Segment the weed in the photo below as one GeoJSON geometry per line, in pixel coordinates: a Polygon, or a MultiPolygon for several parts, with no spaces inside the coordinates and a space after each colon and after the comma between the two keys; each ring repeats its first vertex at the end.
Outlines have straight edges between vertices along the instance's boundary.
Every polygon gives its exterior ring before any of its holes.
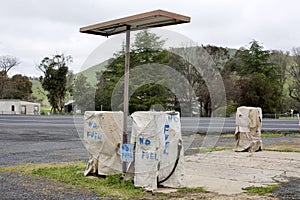
{"type": "Polygon", "coordinates": [[[268,151],[283,152],[291,152],[300,153],[300,150],[290,149],[273,149],[265,148],[262,150],[268,151]]]}
{"type": "Polygon", "coordinates": [[[262,195],[273,192],[273,191],[279,187],[281,186],[278,184],[274,184],[276,185],[269,185],[265,187],[249,186],[251,187],[241,188],[244,190],[248,193],[252,193],[262,195]]]}

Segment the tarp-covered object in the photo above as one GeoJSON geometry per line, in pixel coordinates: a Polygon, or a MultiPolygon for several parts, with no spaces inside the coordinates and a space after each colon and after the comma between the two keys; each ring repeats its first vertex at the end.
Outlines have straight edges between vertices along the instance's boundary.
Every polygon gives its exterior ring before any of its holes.
{"type": "Polygon", "coordinates": [[[156,189],[158,184],[165,186],[178,188],[180,187],[184,187],[184,156],[183,158],[184,151],[182,147],[180,117],[178,112],[169,113],[167,112],[136,112],[131,115],[133,121],[132,128],[132,134],[131,141],[136,144],[135,154],[134,177],[134,182],[135,186],[143,187],[147,190],[152,190],[156,189]]]}
{"type": "Polygon", "coordinates": [[[97,173],[100,175],[105,175],[118,173],[122,173],[122,166],[120,156],[120,145],[122,141],[122,135],[123,113],[121,112],[92,111],[86,111],[84,115],[84,143],[86,148],[90,155],[90,159],[84,174],[87,175],[90,173],[97,173]]]}
{"type": "Polygon", "coordinates": [[[253,152],[258,151],[262,149],[261,131],[262,121],[262,112],[261,108],[257,107],[248,107],[242,106],[244,107],[240,107],[237,109],[236,118],[236,126],[235,137],[237,141],[236,145],[234,149],[235,151],[239,152],[246,151],[253,152]]]}

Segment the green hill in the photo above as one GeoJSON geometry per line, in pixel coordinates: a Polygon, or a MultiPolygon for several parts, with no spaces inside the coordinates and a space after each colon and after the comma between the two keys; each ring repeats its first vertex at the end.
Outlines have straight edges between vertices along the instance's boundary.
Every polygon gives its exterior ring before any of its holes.
{"type": "Polygon", "coordinates": [[[85,76],[86,78],[87,76],[87,80],[91,85],[95,86],[97,83],[96,72],[98,72],[105,71],[108,64],[110,63],[111,59],[110,59],[108,60],[107,60],[97,65],[91,67],[87,69],[76,74],[77,75],[81,74],[85,76]]]}

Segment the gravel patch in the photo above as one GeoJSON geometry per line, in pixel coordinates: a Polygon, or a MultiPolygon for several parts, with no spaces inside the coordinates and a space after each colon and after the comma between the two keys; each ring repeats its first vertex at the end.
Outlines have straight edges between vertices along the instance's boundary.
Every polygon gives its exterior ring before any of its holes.
{"type": "Polygon", "coordinates": [[[31,199],[33,200],[50,199],[97,199],[101,198],[100,196],[90,192],[84,191],[79,188],[71,188],[64,183],[56,182],[51,181],[45,178],[26,175],[18,173],[0,173],[0,177],[1,199],[31,199]]]}
{"type": "Polygon", "coordinates": [[[300,178],[296,177],[286,177],[286,178],[288,182],[278,182],[281,186],[280,188],[276,189],[273,193],[274,195],[280,199],[285,200],[299,200],[300,198],[300,178]]]}

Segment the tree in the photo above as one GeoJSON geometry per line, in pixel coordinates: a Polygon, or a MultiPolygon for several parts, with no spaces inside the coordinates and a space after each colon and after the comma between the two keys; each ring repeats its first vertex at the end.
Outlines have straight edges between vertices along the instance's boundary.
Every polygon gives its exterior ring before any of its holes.
{"type": "Polygon", "coordinates": [[[10,79],[8,76],[8,71],[19,64],[21,64],[20,63],[19,59],[13,56],[6,55],[8,56],[0,56],[0,98],[9,98],[9,94],[12,90],[12,86],[10,83],[10,79]]]}
{"type": "Polygon", "coordinates": [[[12,77],[10,81],[10,85],[11,83],[12,85],[11,97],[15,99],[28,100],[30,99],[32,92],[32,83],[27,76],[23,76],[19,74],[17,74],[12,77]]]}
{"type": "Polygon", "coordinates": [[[291,64],[292,60],[289,52],[286,52],[274,50],[272,52],[271,50],[270,61],[270,62],[274,64],[278,70],[279,74],[279,84],[282,95],[281,102],[282,100],[281,104],[283,105],[281,111],[284,112],[287,108],[291,108],[291,101],[289,97],[288,91],[289,90],[284,87],[287,81],[288,69],[288,68],[291,64]]]}
{"type": "Polygon", "coordinates": [[[270,81],[270,80],[265,74],[261,73],[254,73],[251,79],[244,79],[245,83],[247,84],[244,91],[242,90],[243,94],[240,99],[243,104],[243,105],[247,105],[257,107],[261,107],[264,111],[266,113],[275,113],[281,109],[281,91],[280,86],[278,83],[270,81]]]}
{"type": "Polygon", "coordinates": [[[275,51],[271,51],[270,58],[270,64],[271,62],[274,66],[275,64],[275,69],[279,72],[277,72],[279,75],[279,81],[282,88],[283,86],[286,81],[287,76],[286,75],[287,69],[291,62],[290,55],[290,53],[288,52],[286,52],[274,50],[275,51]]]}
{"type": "Polygon", "coordinates": [[[288,72],[291,78],[289,86],[289,95],[292,99],[300,104],[300,47],[296,48],[293,48],[292,51],[293,55],[293,59],[294,63],[293,64],[288,70],[288,72]]]}
{"type": "Polygon", "coordinates": [[[242,49],[236,52],[237,56],[241,61],[242,63],[243,64],[238,66],[237,72],[240,76],[252,78],[250,77],[256,73],[262,73],[264,74],[271,79],[275,79],[277,81],[279,77],[278,70],[277,66],[274,66],[274,64],[270,62],[270,58],[271,54],[269,50],[265,50],[263,49],[264,47],[259,44],[258,41],[253,40],[250,44],[250,45],[249,49],[242,49]]]}
{"type": "Polygon", "coordinates": [[[70,70],[67,72],[66,79],[66,89],[67,93],[66,94],[66,98],[71,98],[73,96],[74,82],[74,81],[76,77],[73,72],[74,71],[70,70]]]}
{"type": "Polygon", "coordinates": [[[211,96],[209,89],[206,84],[208,84],[208,79],[218,79],[219,70],[223,67],[223,63],[227,61],[229,57],[228,50],[224,48],[210,45],[204,46],[199,47],[194,44],[190,44],[186,43],[182,48],[175,48],[171,50],[181,56],[180,60],[175,56],[171,54],[170,59],[170,66],[183,74],[186,79],[191,87],[190,88],[186,95],[186,103],[188,112],[190,116],[193,116],[193,110],[194,112],[197,105],[198,107],[197,101],[198,99],[200,106],[200,110],[201,116],[210,116],[213,110],[219,107],[220,105],[215,104],[212,110],[211,105],[212,107],[210,95],[211,96]],[[197,68],[193,65],[198,65],[197,68]],[[192,93],[196,94],[197,98],[194,97],[196,96],[192,93]]]}
{"type": "Polygon", "coordinates": [[[68,64],[72,62],[72,57],[70,56],[66,56],[63,54],[58,54],[51,57],[45,57],[41,62],[38,67],[44,74],[44,78],[43,76],[40,77],[40,81],[44,90],[48,91],[47,97],[52,107],[51,110],[54,113],[58,112],[56,111],[62,112],[62,111],[64,107],[64,102],[67,90],[67,82],[68,64]]]}
{"type": "MultiPolygon", "coordinates": [[[[136,39],[133,45],[133,49],[130,54],[130,68],[132,69],[137,66],[152,63],[158,63],[168,65],[170,55],[168,51],[162,49],[165,40],[161,40],[160,37],[155,34],[151,33],[147,30],[143,30],[136,35],[136,39]]],[[[125,56],[123,50],[114,55],[116,55],[115,59],[107,66],[107,71],[101,72],[101,76],[97,76],[98,80],[95,101],[96,110],[111,110],[111,103],[112,93],[117,83],[124,74],[124,70],[125,56]]],[[[175,97],[167,88],[163,86],[163,78],[161,83],[153,84],[145,84],[136,90],[129,100],[129,111],[133,112],[137,110],[149,110],[152,105],[156,105],[158,104],[167,109],[176,107],[174,101],[175,97]]],[[[143,83],[146,77],[131,77],[131,81],[135,83],[143,83]]],[[[123,94],[116,94],[118,99],[123,99],[123,94]]],[[[160,76],[156,72],[154,76],[160,76]]],[[[150,76],[152,75],[146,73],[150,76]]],[[[121,105],[119,105],[121,110],[121,105]]]]}
{"type": "MultiPolygon", "coordinates": [[[[203,72],[201,73],[206,74],[211,74],[212,78],[216,79],[221,78],[217,76],[218,72],[222,72],[223,69],[226,62],[229,60],[230,56],[228,51],[226,48],[209,45],[204,46],[202,45],[203,50],[205,50],[213,62],[208,68],[204,68],[203,72]]],[[[197,90],[197,95],[201,104],[201,106],[203,106],[205,112],[204,116],[211,116],[213,108],[212,109],[211,100],[211,95],[205,82],[202,79],[197,90]]],[[[223,81],[225,80],[224,85],[226,89],[229,89],[231,85],[231,80],[230,82],[225,78],[229,78],[229,76],[223,75],[223,81]]],[[[218,107],[219,109],[220,105],[214,105],[218,107]]],[[[227,90],[227,94],[231,90],[227,90]]],[[[210,58],[205,58],[208,59],[210,58]]]]}
{"type": "Polygon", "coordinates": [[[222,69],[225,63],[229,60],[230,56],[228,49],[222,47],[212,46],[214,45],[209,45],[203,46],[202,44],[202,47],[211,57],[215,64],[218,68],[220,70],[222,69]]]}
{"type": "Polygon", "coordinates": [[[9,93],[8,91],[10,90],[10,86],[9,82],[10,80],[5,71],[0,71],[0,98],[3,99],[7,98],[7,94],[9,93]]]}
{"type": "Polygon", "coordinates": [[[73,96],[76,104],[81,111],[82,112],[89,110],[90,111],[95,110],[95,102],[94,104],[95,96],[95,88],[91,86],[91,84],[87,82],[87,76],[86,78],[83,74],[79,74],[76,78],[74,82],[73,92],[73,96]]]}
{"type": "Polygon", "coordinates": [[[15,75],[11,78],[8,77],[5,71],[1,71],[3,72],[0,72],[0,98],[3,99],[14,99],[29,100],[33,97],[31,95],[32,93],[32,84],[28,77],[17,74],[15,75]]]}
{"type": "MultiPolygon", "coordinates": [[[[170,53],[169,66],[170,66],[175,69],[179,72],[187,79],[188,83],[190,86],[188,90],[188,91],[183,94],[184,98],[185,99],[179,99],[181,106],[187,107],[186,108],[186,113],[182,113],[180,114],[186,115],[192,117],[193,115],[194,108],[198,101],[195,97],[195,93],[201,85],[206,84],[201,76],[201,75],[197,70],[191,63],[194,58],[192,57],[194,56],[192,52],[197,50],[198,47],[196,47],[191,43],[187,43],[182,45],[184,46],[180,48],[172,48],[171,51],[175,53],[170,53]]],[[[181,112],[185,112],[183,108],[181,112]]]]}
{"type": "MultiPolygon", "coordinates": [[[[112,93],[116,85],[120,79],[124,74],[124,65],[125,55],[121,55],[115,59],[107,66],[107,70],[102,73],[98,78],[97,88],[95,96],[96,110],[111,110],[111,101],[112,93]]],[[[129,104],[129,111],[132,112],[143,109],[144,110],[149,110],[152,105],[156,104],[160,104],[167,109],[167,104],[172,101],[173,97],[167,98],[163,102],[161,99],[163,94],[169,93],[167,89],[163,86],[159,84],[147,84],[135,91],[135,93],[131,97],[129,104]],[[157,91],[156,93],[151,90],[157,91]]],[[[130,68],[133,69],[134,67],[148,63],[154,63],[167,64],[168,62],[169,53],[165,50],[162,51],[149,49],[147,51],[141,52],[132,51],[130,54],[130,68]]],[[[131,81],[142,83],[144,77],[131,77],[131,81]]],[[[123,98],[122,94],[118,94],[118,98],[123,98]]]]}
{"type": "Polygon", "coordinates": [[[242,83],[242,85],[237,85],[240,91],[241,96],[238,103],[239,105],[254,106],[258,106],[262,108],[265,113],[275,113],[281,111],[282,105],[282,90],[280,85],[281,71],[280,66],[273,63],[272,64],[270,59],[271,55],[270,51],[264,49],[258,42],[254,40],[250,44],[249,49],[241,49],[237,51],[234,58],[236,62],[232,62],[231,65],[241,80],[236,83],[242,83]]]}
{"type": "Polygon", "coordinates": [[[154,33],[149,32],[148,29],[144,29],[136,34],[136,37],[134,42],[132,46],[133,50],[137,52],[141,52],[149,50],[161,50],[163,47],[166,41],[166,40],[161,39],[161,37],[154,33]]]}
{"type": "Polygon", "coordinates": [[[19,59],[13,56],[12,56],[6,55],[8,56],[0,56],[0,71],[5,72],[7,74],[9,70],[16,66],[20,64],[20,63],[19,59]]]}

